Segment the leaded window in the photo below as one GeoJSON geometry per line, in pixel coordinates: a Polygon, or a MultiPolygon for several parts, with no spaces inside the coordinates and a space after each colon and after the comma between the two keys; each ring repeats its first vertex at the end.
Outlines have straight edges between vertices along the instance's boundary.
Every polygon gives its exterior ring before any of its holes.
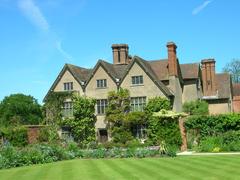
{"type": "Polygon", "coordinates": [[[97,88],[103,88],[107,87],[107,80],[105,79],[98,79],[97,82],[97,88]]]}
{"type": "Polygon", "coordinates": [[[132,76],[132,85],[139,85],[143,84],[143,76],[141,75],[139,76],[132,76]]]}
{"type": "Polygon", "coordinates": [[[73,115],[73,103],[71,102],[64,102],[63,105],[63,117],[72,117],[73,115]]]}
{"type": "Polygon", "coordinates": [[[146,106],[146,97],[132,97],[131,100],[131,111],[143,111],[145,106],[146,106]]]}
{"type": "Polygon", "coordinates": [[[69,91],[73,90],[73,82],[67,82],[65,83],[64,84],[64,89],[65,91],[69,91]]]}
{"type": "Polygon", "coordinates": [[[107,106],[107,99],[101,99],[97,100],[97,114],[105,114],[107,106]]]}

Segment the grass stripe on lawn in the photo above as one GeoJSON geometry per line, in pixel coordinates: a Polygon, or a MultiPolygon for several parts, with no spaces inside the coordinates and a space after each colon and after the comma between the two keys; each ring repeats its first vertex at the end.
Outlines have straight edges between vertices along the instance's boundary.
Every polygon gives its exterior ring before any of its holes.
{"type": "Polygon", "coordinates": [[[125,163],[123,164],[120,163],[119,160],[111,159],[102,161],[104,164],[104,166],[108,167],[111,170],[115,172],[113,173],[117,173],[120,177],[118,178],[123,179],[138,179],[137,176],[135,176],[133,172],[130,171],[125,168],[124,169],[125,163]]]}
{"type": "MultiPolygon", "coordinates": [[[[199,170],[203,170],[206,172],[202,174],[201,177],[206,177],[208,178],[213,177],[217,177],[223,179],[230,179],[235,176],[235,173],[239,171],[228,172],[231,168],[229,170],[229,166],[225,166],[224,163],[224,161],[217,161],[217,159],[218,157],[211,158],[213,157],[192,157],[189,161],[185,161],[185,164],[188,163],[195,167],[199,170]]],[[[187,158],[183,160],[188,160],[188,158],[187,158]]],[[[231,165],[230,165],[231,167],[233,166],[231,165]]]]}
{"type": "Polygon", "coordinates": [[[177,162],[176,160],[172,158],[166,161],[165,158],[161,158],[157,159],[143,159],[144,163],[149,166],[156,167],[158,168],[158,170],[161,174],[167,176],[165,177],[169,177],[172,179],[190,179],[195,178],[196,180],[196,177],[185,173],[186,167],[183,167],[181,163],[175,163],[177,162]]]}
{"type": "Polygon", "coordinates": [[[129,169],[130,170],[134,173],[134,175],[141,179],[154,179],[152,178],[160,179],[158,178],[164,179],[165,177],[160,172],[159,174],[159,169],[156,167],[150,167],[143,163],[142,159],[122,159],[121,161],[123,166],[127,166],[125,168],[129,169]]]}
{"type": "Polygon", "coordinates": [[[150,158],[136,159],[132,158],[126,159],[84,159],[65,161],[41,165],[35,165],[27,167],[18,168],[14,168],[6,170],[0,170],[0,179],[3,180],[33,180],[48,180],[63,179],[61,180],[82,179],[86,180],[89,179],[153,179],[188,179],[192,180],[203,179],[239,179],[240,175],[239,166],[240,168],[240,156],[236,155],[231,156],[190,156],[171,158],[150,158]]]}

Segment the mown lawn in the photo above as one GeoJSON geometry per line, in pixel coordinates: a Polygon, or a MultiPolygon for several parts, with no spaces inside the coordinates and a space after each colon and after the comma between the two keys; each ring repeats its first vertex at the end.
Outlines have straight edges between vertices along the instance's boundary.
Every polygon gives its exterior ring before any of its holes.
{"type": "Polygon", "coordinates": [[[176,180],[185,179],[183,180],[189,179],[193,180],[200,179],[240,179],[240,156],[234,155],[227,155],[223,156],[190,156],[171,158],[155,158],[133,159],[93,159],[64,161],[55,163],[10,169],[4,170],[0,170],[0,179],[3,180],[7,179],[12,180],[44,180],[48,179],[51,180],[64,179],[68,180],[75,179],[115,179],[178,179],[176,180]]]}

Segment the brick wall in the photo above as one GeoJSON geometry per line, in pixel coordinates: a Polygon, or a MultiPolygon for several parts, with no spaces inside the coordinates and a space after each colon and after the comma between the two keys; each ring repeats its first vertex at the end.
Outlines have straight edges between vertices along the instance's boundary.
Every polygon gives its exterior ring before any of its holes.
{"type": "Polygon", "coordinates": [[[239,114],[240,110],[240,96],[234,96],[233,99],[233,112],[238,112],[239,114]]]}
{"type": "Polygon", "coordinates": [[[28,142],[30,144],[37,142],[39,136],[40,130],[43,126],[44,127],[45,126],[33,125],[31,126],[26,126],[27,128],[28,142]]]}

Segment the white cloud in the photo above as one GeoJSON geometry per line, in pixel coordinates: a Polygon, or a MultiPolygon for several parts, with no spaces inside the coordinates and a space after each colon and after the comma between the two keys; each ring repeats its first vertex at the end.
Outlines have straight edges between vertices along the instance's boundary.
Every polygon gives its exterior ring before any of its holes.
{"type": "Polygon", "coordinates": [[[73,59],[72,56],[71,56],[62,48],[62,44],[61,41],[56,41],[56,46],[57,50],[63,55],[64,58],[65,56],[66,60],[72,60],[73,59]]]}
{"type": "Polygon", "coordinates": [[[35,25],[39,28],[45,31],[48,31],[49,29],[49,25],[46,19],[43,14],[39,8],[34,2],[33,0],[19,0],[18,3],[18,5],[20,9],[27,18],[35,25]]]}
{"type": "Polygon", "coordinates": [[[197,15],[199,13],[209,5],[212,1],[213,0],[207,0],[209,1],[204,1],[202,4],[197,7],[193,9],[192,13],[193,15],[197,15]]]}
{"type": "MultiPolygon", "coordinates": [[[[18,0],[18,6],[22,13],[37,27],[41,30],[45,32],[50,32],[49,34],[55,35],[55,38],[53,39],[59,39],[56,35],[56,33],[51,31],[49,24],[46,18],[42,12],[41,11],[39,7],[35,4],[34,0],[18,0]]],[[[56,49],[59,51],[62,56],[68,60],[72,60],[73,59],[72,56],[67,53],[62,47],[62,42],[57,40],[55,43],[54,41],[56,49]]]]}
{"type": "MultiPolygon", "coordinates": [[[[51,32],[50,34],[54,35],[55,33],[55,38],[53,39],[60,39],[56,37],[56,33],[52,32],[51,31],[49,24],[46,18],[42,12],[41,11],[39,7],[35,4],[34,0],[18,0],[18,6],[22,13],[37,27],[41,30],[45,32],[51,32]]],[[[69,60],[74,59],[62,48],[62,44],[61,41],[55,41],[56,49],[57,49],[63,57],[69,60]]]]}

